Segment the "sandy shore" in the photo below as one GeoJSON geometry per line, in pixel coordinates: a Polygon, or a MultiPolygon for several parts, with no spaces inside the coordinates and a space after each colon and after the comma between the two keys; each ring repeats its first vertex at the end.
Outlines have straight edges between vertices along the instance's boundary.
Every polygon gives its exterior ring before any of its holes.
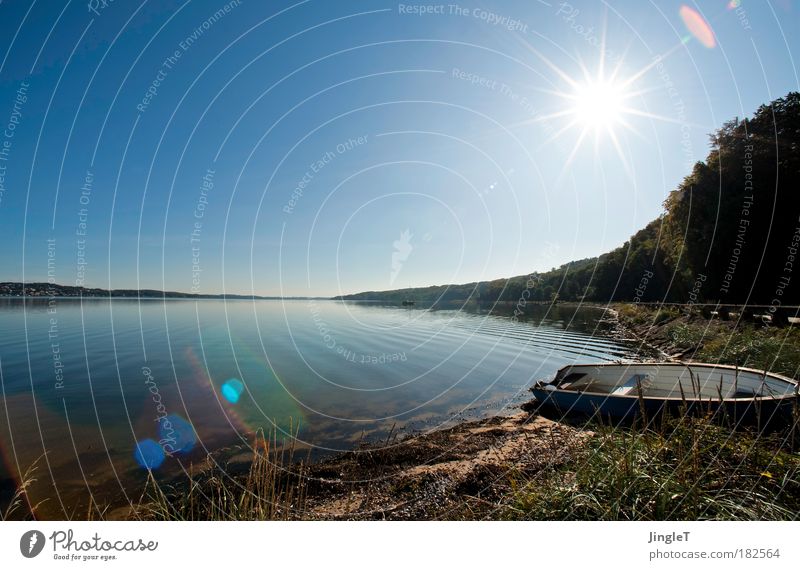
{"type": "Polygon", "coordinates": [[[393,445],[381,447],[367,446],[310,466],[306,518],[333,519],[404,519],[471,518],[473,507],[490,505],[499,508],[514,476],[530,478],[543,469],[568,460],[576,446],[582,445],[589,434],[522,410],[514,415],[463,423],[449,429],[411,436],[393,445]]]}

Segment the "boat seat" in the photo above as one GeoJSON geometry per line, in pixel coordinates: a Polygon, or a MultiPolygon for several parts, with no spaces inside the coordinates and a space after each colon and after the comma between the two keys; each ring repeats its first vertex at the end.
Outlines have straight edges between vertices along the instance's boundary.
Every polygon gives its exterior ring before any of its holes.
{"type": "Polygon", "coordinates": [[[575,382],[568,386],[566,389],[583,392],[588,390],[593,387],[597,384],[597,380],[593,378],[588,377],[588,378],[575,382]]]}
{"type": "Polygon", "coordinates": [[[642,393],[646,392],[648,388],[652,385],[653,381],[651,376],[647,374],[634,374],[623,384],[618,386],[610,392],[613,395],[637,395],[637,386],[641,386],[642,393]]]}
{"type": "Polygon", "coordinates": [[[569,374],[562,378],[558,384],[561,387],[565,387],[571,385],[580,380],[586,377],[588,375],[585,373],[580,373],[574,372],[569,374]]]}
{"type": "Polygon", "coordinates": [[[585,373],[572,373],[565,377],[557,388],[562,389],[576,391],[584,391],[596,383],[596,380],[585,373]]]}
{"type": "Polygon", "coordinates": [[[582,383],[582,379],[583,379],[588,375],[585,373],[570,373],[564,377],[559,380],[556,384],[559,389],[566,389],[575,390],[582,383]]]}

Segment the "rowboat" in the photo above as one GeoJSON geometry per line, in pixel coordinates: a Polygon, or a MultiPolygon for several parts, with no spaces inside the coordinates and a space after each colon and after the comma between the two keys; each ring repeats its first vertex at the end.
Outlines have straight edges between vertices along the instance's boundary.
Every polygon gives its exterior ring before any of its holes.
{"type": "Polygon", "coordinates": [[[798,403],[798,383],[788,377],[754,369],[715,364],[670,362],[666,363],[614,363],[578,364],[562,367],[553,377],[537,381],[531,389],[540,407],[553,410],[560,414],[600,415],[604,418],[630,420],[643,414],[648,418],[654,418],[666,411],[675,414],[693,410],[714,413],[723,413],[736,422],[755,422],[761,425],[791,422],[798,403]]]}

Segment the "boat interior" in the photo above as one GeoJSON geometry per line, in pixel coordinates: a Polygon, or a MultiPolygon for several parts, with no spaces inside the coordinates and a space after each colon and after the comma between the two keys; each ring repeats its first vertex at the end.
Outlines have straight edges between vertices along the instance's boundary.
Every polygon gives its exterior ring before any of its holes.
{"type": "Polygon", "coordinates": [[[786,397],[797,393],[797,384],[787,379],[771,374],[744,369],[739,369],[709,365],[689,365],[681,363],[661,363],[655,364],[588,365],[569,366],[561,369],[551,383],[553,389],[619,396],[639,396],[656,398],[717,399],[741,399],[786,397]]]}

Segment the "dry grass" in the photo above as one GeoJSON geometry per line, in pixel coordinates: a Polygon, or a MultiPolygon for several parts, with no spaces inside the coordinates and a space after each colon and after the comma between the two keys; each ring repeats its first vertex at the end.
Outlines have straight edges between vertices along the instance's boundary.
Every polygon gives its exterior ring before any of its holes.
{"type": "Polygon", "coordinates": [[[275,431],[268,438],[261,432],[256,435],[253,447],[252,460],[246,476],[242,478],[233,477],[225,471],[219,471],[198,477],[191,477],[184,483],[172,488],[166,488],[149,475],[140,505],[135,509],[132,518],[148,520],[288,520],[302,518],[305,511],[306,493],[306,462],[295,460],[295,448],[293,443],[279,445],[275,431]]]}
{"type": "Polygon", "coordinates": [[[21,478],[22,483],[18,485],[8,504],[4,510],[0,511],[0,521],[13,520],[21,518],[27,518],[28,513],[32,510],[27,496],[28,490],[36,480],[34,475],[37,468],[39,460],[31,464],[21,478]]]}
{"type": "Polygon", "coordinates": [[[508,497],[501,518],[548,520],[794,520],[800,511],[800,456],[790,451],[788,434],[765,435],[750,431],[732,430],[707,419],[687,416],[682,418],[668,418],[657,428],[594,426],[596,433],[589,445],[572,461],[551,470],[522,485],[508,497]]]}

